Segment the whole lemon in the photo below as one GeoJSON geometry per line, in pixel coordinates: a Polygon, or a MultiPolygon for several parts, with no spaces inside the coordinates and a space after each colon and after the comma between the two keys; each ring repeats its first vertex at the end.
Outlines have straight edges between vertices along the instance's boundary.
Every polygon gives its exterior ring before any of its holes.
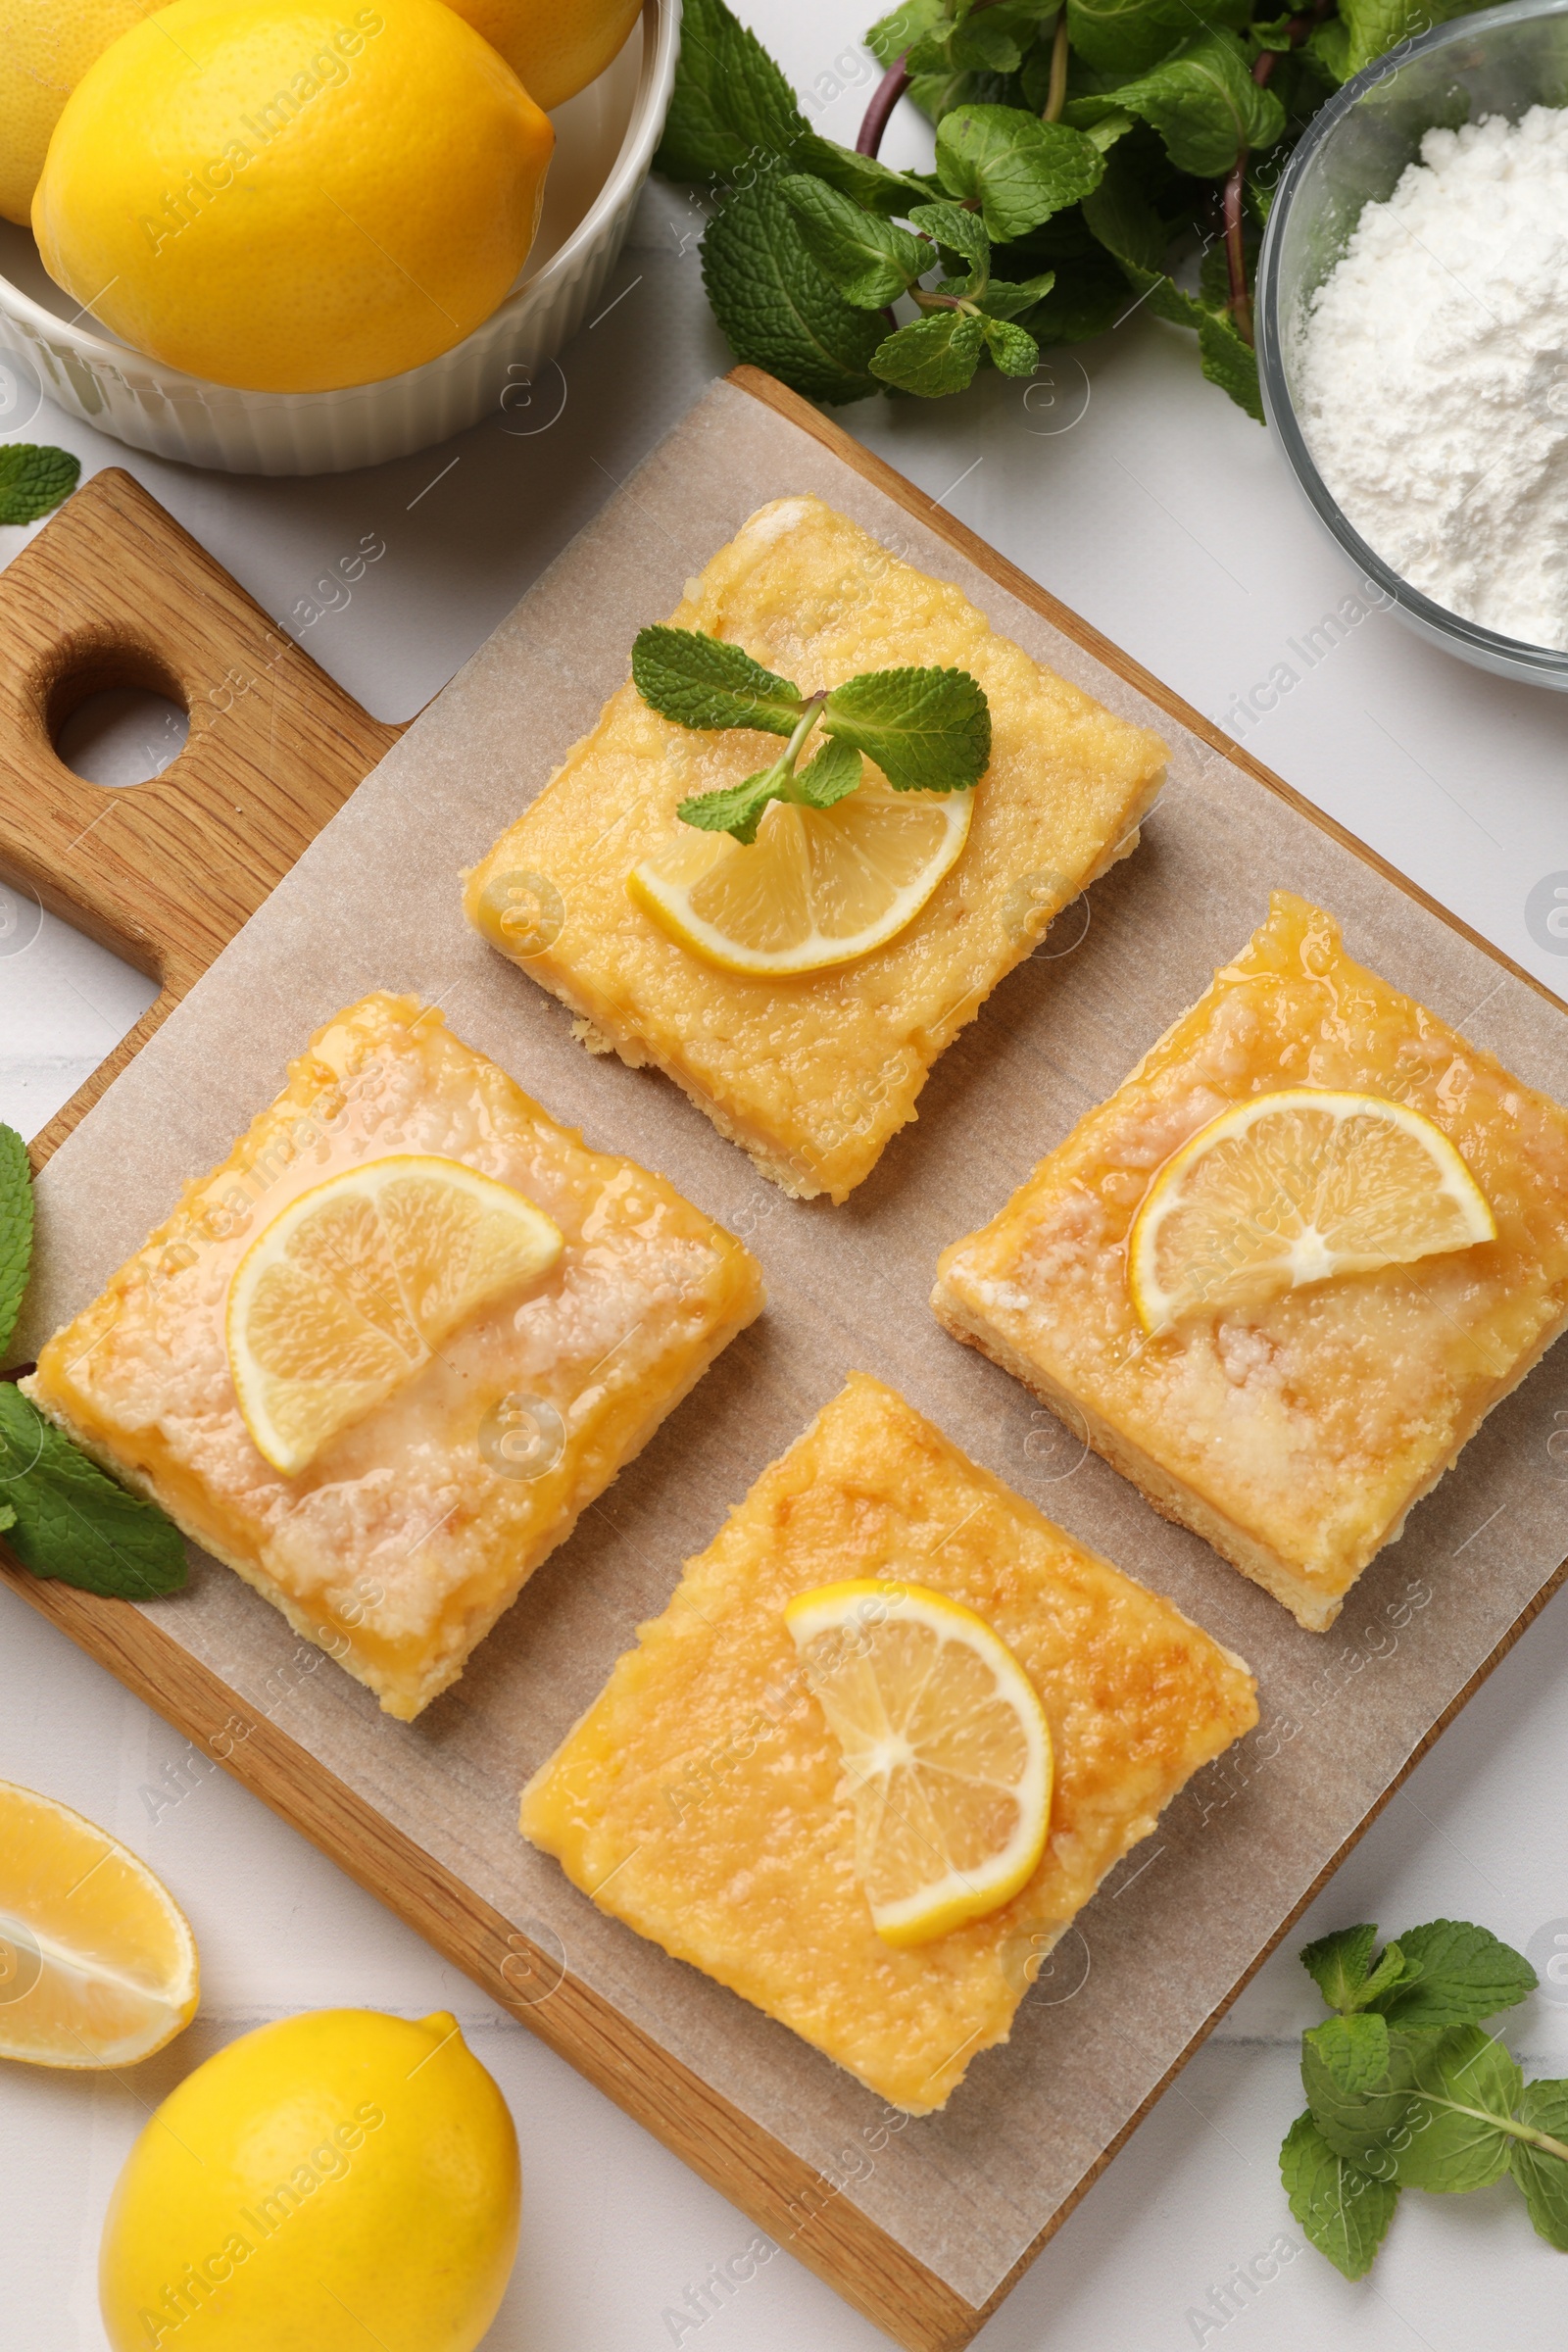
{"type": "Polygon", "coordinates": [[[124,35],[84,74],[58,121],[31,211],[34,232],[49,274],[113,332],[160,361],[223,384],[279,392],[321,390],[372,381],[415,368],[456,344],[491,314],[511,286],[533,241],[555,132],[496,51],[439,0],[381,0],[361,8],[320,0],[175,0],[124,35]]]}
{"type": "Polygon", "coordinates": [[[541,108],[550,111],[563,104],[605,71],[623,45],[640,13],[641,0],[449,0],[455,11],[498,49],[541,108]]]}
{"type": "Polygon", "coordinates": [[[444,2012],[415,2023],[368,2011],[337,2010],[302,2015],[243,2035],[194,2071],[158,2109],[131,2150],[110,2202],[100,2256],[100,2304],[113,2352],[472,2352],[491,2324],[513,2270],[521,2189],[514,2128],[501,2092],[444,2012]]]}
{"type": "Polygon", "coordinates": [[[122,34],[150,15],[156,0],[0,0],[0,217],[24,225],[52,131],[69,95],[87,68],[122,34]]]}

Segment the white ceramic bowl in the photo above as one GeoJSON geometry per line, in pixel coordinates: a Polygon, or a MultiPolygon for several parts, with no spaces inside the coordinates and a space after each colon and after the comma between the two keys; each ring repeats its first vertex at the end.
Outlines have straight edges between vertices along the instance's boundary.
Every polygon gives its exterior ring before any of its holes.
{"type": "Polygon", "coordinates": [[[641,21],[607,73],[553,116],[558,135],[539,233],[517,284],[487,321],[448,352],[413,370],[364,386],[301,394],[250,392],[210,383],[137,354],[82,316],[46,274],[29,232],[0,220],[0,345],[30,366],[48,396],[73,415],[139,449],[196,466],[234,472],[309,475],[371,466],[431,446],[471,425],[528,372],[550,362],[575,333],[604,290],[619,252],[664,121],[679,41],[681,0],[645,0],[641,21]]]}

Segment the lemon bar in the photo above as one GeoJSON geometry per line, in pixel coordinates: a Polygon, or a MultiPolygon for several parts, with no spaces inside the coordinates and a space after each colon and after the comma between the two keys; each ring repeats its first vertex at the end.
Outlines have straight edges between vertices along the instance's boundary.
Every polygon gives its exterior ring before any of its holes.
{"type": "Polygon", "coordinates": [[[1490,1409],[1524,1377],[1568,1322],[1568,1115],[1419,1004],[1349,957],[1335,919],[1289,893],[1274,893],[1269,918],[1105,1103],[1087,1114],[989,1224],[944,1252],[932,1303],[946,1329],[1001,1363],[1071,1423],[1165,1515],[1194,1530],[1316,1632],[1333,1624],[1351,1585],[1457,1455],[1490,1409]],[[1346,1090],[1416,1112],[1455,1149],[1493,1214],[1496,1237],[1439,1254],[1308,1281],[1269,1298],[1197,1313],[1152,1335],[1138,1314],[1129,1281],[1129,1233],[1158,1171],[1206,1123],[1255,1096],[1295,1089],[1346,1090]]]}
{"type": "Polygon", "coordinates": [[[916,2115],[942,2107],[978,2052],[1003,2040],[1044,1954],[1189,1777],[1256,1722],[1253,1681],[1246,1667],[1169,1605],[1082,1546],[960,1452],[894,1390],[857,1374],[799,1441],[763,1473],[709,1548],[690,1562],[668,1607],[614,1668],[605,1690],[522,1793],[521,1830],[607,1911],[783,2023],[896,2106],[916,2115]],[[1006,1643],[1043,1701],[1055,1752],[1049,1842],[1033,1875],[1004,1907],[911,1949],[880,1937],[854,1869],[855,1830],[840,1755],[785,1622],[790,1599],[822,1585],[858,1577],[906,1579],[968,1606],[1006,1643]]]}
{"type": "Polygon", "coordinates": [[[48,1341],[27,1390],[42,1410],[109,1470],[158,1501],[193,1541],[226,1563],[406,1721],[449,1686],[523,1584],[763,1301],[760,1270],[745,1249],[656,1176],[623,1158],[592,1152],[414,999],[375,994],[339,1014],[291,1066],[286,1086],[214,1173],[188,1186],[175,1211],[74,1322],[48,1341]],[[284,1476],[260,1452],[239,1405],[225,1344],[225,1302],[246,1250],[310,1188],[402,1152],[457,1164],[523,1194],[560,1230],[561,1251],[542,1277],[477,1310],[394,1391],[329,1440],[303,1472],[284,1476]]]}
{"type": "Polygon", "coordinates": [[[998,634],[958,588],[914,569],[814,497],[796,496],[762,507],[688,587],[671,622],[729,640],[808,694],[872,669],[930,665],[967,669],[990,699],[993,750],[963,852],[913,919],[885,945],[852,962],[785,978],[759,978],[718,968],[676,943],[627,894],[627,875],[681,832],[675,807],[683,798],[734,785],[777,757],[777,740],[748,731],[695,734],[654,713],[628,680],[534,802],[466,879],[466,909],[478,930],[576,1013],[582,1042],[636,1066],[655,1063],[787,1194],[841,1200],[869,1173],[890,1137],[910,1118],[929,1066],[1009,969],[1035,948],[1054,914],[1132,847],[1161,779],[1166,748],[1155,735],[1123,721],[998,634]]]}

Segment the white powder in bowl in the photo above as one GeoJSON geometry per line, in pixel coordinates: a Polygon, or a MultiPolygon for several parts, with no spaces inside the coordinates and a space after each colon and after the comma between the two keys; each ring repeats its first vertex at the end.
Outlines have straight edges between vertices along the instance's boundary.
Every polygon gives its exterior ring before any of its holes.
{"type": "Polygon", "coordinates": [[[1568,651],[1568,110],[1536,106],[1516,125],[1497,116],[1456,130],[1432,129],[1389,200],[1367,205],[1337,267],[1316,295],[1302,333],[1297,384],[1297,413],[1320,473],[1348,518],[1394,570],[1442,606],[1498,633],[1539,646],[1568,651]]]}

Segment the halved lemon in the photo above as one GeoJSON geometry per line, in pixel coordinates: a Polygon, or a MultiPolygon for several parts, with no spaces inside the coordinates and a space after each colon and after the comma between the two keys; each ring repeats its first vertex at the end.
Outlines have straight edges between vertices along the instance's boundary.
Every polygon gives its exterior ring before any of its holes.
{"type": "Polygon", "coordinates": [[[45,1795],[0,1781],[0,2056],[40,2065],[87,2069],[131,2065],[163,2047],[195,2015],[199,1986],[196,1946],[188,1923],[167,1888],[135,1855],[80,1815],[45,1795]]]}
{"type": "Polygon", "coordinates": [[[227,1353],[241,1412],[261,1453],[287,1476],[304,1470],[331,1438],[368,1412],[431,1358],[448,1337],[478,1308],[536,1278],[556,1261],[563,1245],[558,1227],[519,1192],[449,1158],[400,1153],[344,1171],[300,1196],[272,1220],[243,1257],[230,1285],[226,1321],[227,1353]]]}
{"type": "Polygon", "coordinates": [[[1129,1286],[1144,1328],[1154,1333],[1193,1313],[1257,1305],[1293,1288],[1465,1249],[1496,1237],[1491,1206],[1453,1145],[1428,1118],[1404,1105],[1368,1094],[1302,1088],[1266,1093],[1237,1103],[1201,1128],[1163,1164],[1141,1205],[1128,1238],[1129,1286]]]}
{"type": "Polygon", "coordinates": [[[1003,1906],[1024,1886],[1040,1861],[1048,1832],[1053,1784],[1053,1752],[1049,1727],[1037,1693],[1016,1658],[986,1622],[967,1607],[924,1587],[884,1580],[854,1580],[809,1591],[790,1602],[784,1614],[815,1694],[842,1750],[855,1817],[855,1865],[877,1934],[895,1947],[923,1944],[1003,1906]]]}
{"type": "Polygon", "coordinates": [[[944,794],[895,791],[869,773],[856,791],[825,811],[774,801],[767,808],[753,845],[686,826],[627,877],[631,897],[676,943],[726,970],[760,976],[788,976],[855,960],[891,940],[913,919],[960,855],[968,835],[973,790],[944,794]]]}

